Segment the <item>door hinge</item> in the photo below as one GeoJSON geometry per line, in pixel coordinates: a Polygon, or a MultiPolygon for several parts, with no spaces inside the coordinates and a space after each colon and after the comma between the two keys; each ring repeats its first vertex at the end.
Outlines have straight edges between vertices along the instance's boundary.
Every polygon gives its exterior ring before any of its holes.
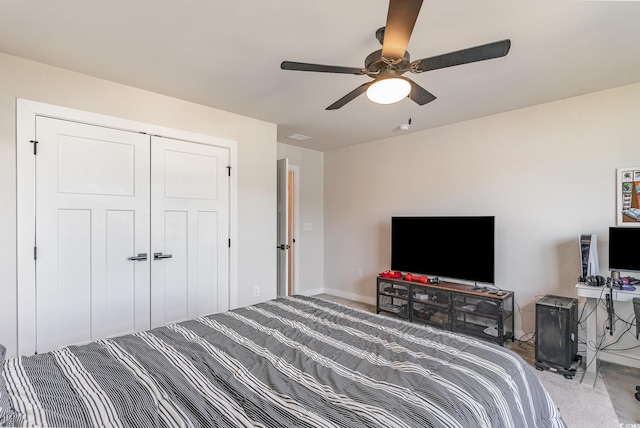
{"type": "Polygon", "coordinates": [[[228,169],[228,175],[230,178],[231,174],[231,169],[232,167],[230,166],[225,167],[228,169]]]}
{"type": "Polygon", "coordinates": [[[228,247],[231,248],[231,239],[228,239],[228,247]]]}
{"type": "Polygon", "coordinates": [[[33,252],[34,260],[37,260],[37,247],[34,246],[33,252]]]}
{"type": "Polygon", "coordinates": [[[33,154],[36,155],[37,155],[37,147],[38,141],[34,140],[30,140],[30,144],[31,142],[33,145],[33,154]]]}

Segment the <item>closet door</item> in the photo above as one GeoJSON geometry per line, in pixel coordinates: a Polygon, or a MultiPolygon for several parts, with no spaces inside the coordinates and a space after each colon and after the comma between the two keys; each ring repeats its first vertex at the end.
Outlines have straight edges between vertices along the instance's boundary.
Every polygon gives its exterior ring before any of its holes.
{"type": "Polygon", "coordinates": [[[149,136],[141,134],[49,118],[38,117],[36,121],[37,148],[36,165],[36,242],[37,250],[36,273],[36,352],[45,352],[64,345],[81,343],[149,328],[150,321],[149,300],[149,260],[130,260],[149,250],[149,203],[150,195],[149,136]]]}
{"type": "Polygon", "coordinates": [[[229,306],[229,181],[228,173],[229,149],[152,136],[151,147],[151,208],[152,233],[151,240],[151,326],[155,327],[204,315],[227,310],[229,306]]]}

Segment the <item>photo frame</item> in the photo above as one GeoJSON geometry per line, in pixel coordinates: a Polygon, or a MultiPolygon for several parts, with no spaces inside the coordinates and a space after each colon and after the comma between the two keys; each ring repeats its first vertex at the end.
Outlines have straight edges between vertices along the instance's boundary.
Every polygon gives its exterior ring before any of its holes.
{"type": "Polygon", "coordinates": [[[616,209],[617,217],[617,226],[621,226],[640,227],[640,167],[617,168],[617,205],[616,209]]]}

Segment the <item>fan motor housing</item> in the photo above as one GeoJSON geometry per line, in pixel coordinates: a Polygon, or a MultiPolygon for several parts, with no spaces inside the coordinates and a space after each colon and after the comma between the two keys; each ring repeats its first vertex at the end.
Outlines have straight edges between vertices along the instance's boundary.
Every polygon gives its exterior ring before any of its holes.
{"type": "Polygon", "coordinates": [[[389,71],[395,74],[400,75],[409,69],[410,61],[410,55],[408,51],[405,52],[403,58],[390,60],[382,57],[382,50],[378,50],[368,55],[365,60],[365,68],[369,77],[375,77],[380,75],[384,71],[389,71]]]}

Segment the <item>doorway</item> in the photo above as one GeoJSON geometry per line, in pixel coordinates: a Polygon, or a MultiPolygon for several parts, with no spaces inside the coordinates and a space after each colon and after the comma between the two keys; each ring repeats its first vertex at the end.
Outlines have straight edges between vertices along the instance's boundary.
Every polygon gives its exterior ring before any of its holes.
{"type": "Polygon", "coordinates": [[[288,294],[293,296],[299,288],[299,243],[297,242],[299,234],[298,222],[299,206],[299,191],[300,187],[299,183],[300,169],[297,165],[289,165],[288,176],[289,201],[288,206],[289,215],[288,216],[289,242],[291,250],[289,253],[288,274],[289,279],[288,294]]]}
{"type": "Polygon", "coordinates": [[[298,239],[298,228],[300,167],[294,165],[290,165],[286,157],[277,161],[278,178],[277,215],[278,243],[277,247],[278,255],[278,284],[277,289],[279,297],[295,294],[298,289],[300,243],[298,239]]]}

